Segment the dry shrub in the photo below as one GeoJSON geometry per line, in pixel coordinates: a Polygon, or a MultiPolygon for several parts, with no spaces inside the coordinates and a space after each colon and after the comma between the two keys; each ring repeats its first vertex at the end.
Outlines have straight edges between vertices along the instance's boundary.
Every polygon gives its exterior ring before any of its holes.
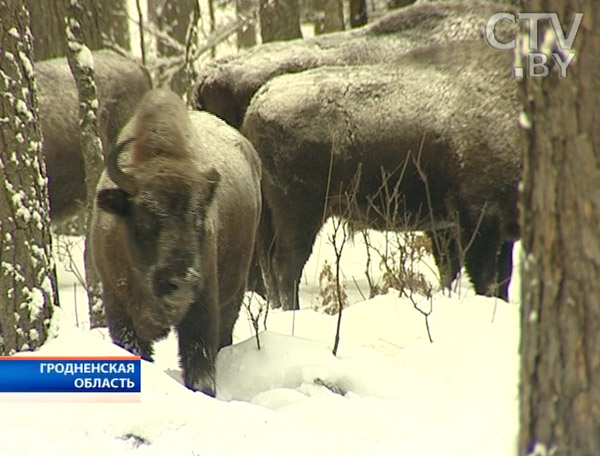
{"type": "MultiPolygon", "coordinates": [[[[315,305],[315,309],[329,315],[334,315],[338,314],[339,308],[339,304],[336,279],[332,266],[326,259],[319,275],[319,286],[320,290],[317,299],[317,304],[315,305]]],[[[345,285],[340,287],[341,291],[341,300],[343,307],[348,307],[348,299],[345,285]]]]}

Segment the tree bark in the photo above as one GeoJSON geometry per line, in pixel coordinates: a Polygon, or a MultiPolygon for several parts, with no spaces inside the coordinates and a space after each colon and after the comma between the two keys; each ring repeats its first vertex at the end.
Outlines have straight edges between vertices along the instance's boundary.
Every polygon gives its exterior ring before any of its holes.
{"type": "Polygon", "coordinates": [[[319,34],[328,33],[336,31],[344,30],[344,23],[343,2],[340,0],[313,0],[313,8],[316,14],[315,27],[315,34],[319,34]]]}
{"type": "Polygon", "coordinates": [[[42,150],[41,132],[38,121],[37,102],[32,61],[32,39],[29,27],[29,16],[22,0],[0,0],[0,87],[0,192],[0,355],[10,355],[17,351],[34,350],[43,344],[46,339],[53,306],[58,304],[55,269],[52,261],[48,194],[42,150]]]}
{"type": "MultiPolygon", "coordinates": [[[[209,31],[211,36],[215,34],[216,28],[216,22],[215,9],[214,0],[207,0],[208,5],[209,19],[209,31]]],[[[211,57],[214,58],[216,57],[216,47],[211,47],[211,57]]],[[[198,7],[197,20],[200,20],[200,15],[199,4],[198,7]]],[[[236,6],[237,9],[237,3],[236,6]]]]}
{"type": "MultiPolygon", "coordinates": [[[[578,56],[562,80],[554,67],[546,78],[525,78],[521,85],[526,117],[521,120],[527,127],[522,183],[521,210],[522,239],[525,255],[522,265],[522,284],[520,418],[519,454],[544,454],[578,456],[595,456],[600,454],[600,239],[598,233],[600,222],[600,78],[600,13],[591,3],[583,0],[530,0],[524,2],[524,11],[557,12],[565,28],[576,11],[585,13],[574,44],[578,56]]],[[[542,37],[550,26],[548,22],[540,23],[542,37]]]]}
{"type": "MultiPolygon", "coordinates": [[[[251,22],[246,25],[237,32],[237,44],[240,49],[254,46],[256,43],[256,28],[254,22],[251,22]]],[[[235,0],[237,16],[248,17],[254,17],[256,13],[256,0],[235,0]]]]}
{"type": "Polygon", "coordinates": [[[350,24],[352,28],[359,27],[365,25],[368,21],[368,16],[366,0],[350,0],[350,24]]]}
{"type": "Polygon", "coordinates": [[[389,9],[393,9],[402,8],[412,4],[415,3],[415,0],[388,0],[387,3],[387,8],[389,9]]]}
{"type": "Polygon", "coordinates": [[[300,10],[298,0],[260,0],[259,5],[259,9],[260,23],[262,42],[280,41],[289,40],[302,37],[300,26],[300,10]]]}
{"type": "Polygon", "coordinates": [[[104,312],[100,298],[100,282],[94,269],[90,255],[89,242],[90,223],[96,186],[102,170],[103,157],[102,148],[98,125],[98,101],[96,85],[94,80],[93,59],[90,49],[85,45],[81,21],[85,15],[85,11],[81,2],[77,0],[64,0],[67,16],[66,38],[68,52],[67,57],[78,91],[79,102],[80,135],[81,149],[83,153],[85,172],[86,200],[85,216],[86,236],[84,257],[90,324],[92,328],[105,325],[104,312]]]}
{"type": "MultiPolygon", "coordinates": [[[[103,42],[107,40],[125,49],[130,50],[130,40],[126,0],[86,0],[84,13],[80,19],[84,40],[90,49],[95,50],[106,47],[103,42]]],[[[26,5],[31,15],[31,27],[34,38],[35,60],[42,60],[67,55],[67,45],[64,33],[64,19],[67,14],[67,7],[63,2],[55,1],[25,0],[26,5]]]]}

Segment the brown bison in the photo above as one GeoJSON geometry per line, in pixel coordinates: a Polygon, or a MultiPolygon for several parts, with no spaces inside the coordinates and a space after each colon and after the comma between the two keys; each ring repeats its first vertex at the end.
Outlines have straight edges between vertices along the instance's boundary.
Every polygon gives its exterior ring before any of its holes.
{"type": "MultiPolygon", "coordinates": [[[[236,128],[242,125],[246,109],[256,91],[269,80],[278,75],[297,72],[328,65],[342,66],[387,63],[402,64],[404,54],[416,48],[437,43],[464,40],[483,39],[484,26],[491,15],[500,11],[507,11],[507,6],[475,1],[463,2],[446,2],[417,4],[388,14],[376,22],[358,29],[323,35],[311,39],[269,43],[236,55],[209,62],[201,71],[194,97],[195,107],[214,113],[236,128]]],[[[495,34],[501,41],[509,41],[517,29],[505,20],[496,27],[495,34]]]]}
{"type": "MultiPolygon", "coordinates": [[[[62,57],[35,63],[40,119],[43,136],[43,151],[47,169],[51,215],[52,222],[62,222],[79,211],[85,201],[86,194],[84,165],[79,136],[78,92],[66,58],[62,57]]],[[[151,87],[150,77],[145,69],[130,60],[108,51],[93,52],[95,80],[98,92],[98,114],[99,128],[104,150],[109,151],[114,145],[119,133],[133,114],[137,105],[143,96],[151,87]]]]}
{"type": "Polygon", "coordinates": [[[170,91],[153,90],[144,97],[134,116],[120,135],[118,144],[107,159],[106,170],[99,181],[92,225],[92,256],[103,286],[103,299],[109,331],[114,343],[151,360],[152,342],[167,335],[171,327],[176,328],[179,340],[179,356],[185,384],[188,388],[215,395],[215,360],[218,348],[232,343],[232,333],[245,289],[261,207],[260,184],[260,162],[252,145],[238,132],[208,113],[188,112],[182,101],[170,91]]]}
{"type": "Polygon", "coordinates": [[[391,228],[427,230],[432,236],[439,265],[443,241],[449,242],[450,258],[446,264],[444,281],[448,284],[456,275],[462,259],[478,294],[494,294],[506,299],[511,270],[512,243],[518,237],[517,190],[521,167],[521,146],[517,123],[519,107],[515,84],[511,77],[511,55],[488,49],[482,41],[436,45],[407,54],[401,65],[326,67],[274,78],[259,90],[247,110],[242,130],[255,146],[263,165],[263,187],[264,209],[258,237],[257,249],[272,304],[288,309],[298,308],[298,282],[316,236],[326,218],[333,215],[344,217],[354,225],[390,229],[390,219],[397,225],[391,228]]]}

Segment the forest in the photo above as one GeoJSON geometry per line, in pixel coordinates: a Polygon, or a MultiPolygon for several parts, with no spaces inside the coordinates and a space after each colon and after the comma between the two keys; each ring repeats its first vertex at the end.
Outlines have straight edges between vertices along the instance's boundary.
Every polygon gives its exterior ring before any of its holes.
{"type": "Polygon", "coordinates": [[[600,79],[600,14],[584,0],[429,1],[391,0],[0,0],[0,368],[22,357],[141,357],[141,394],[1,394],[0,454],[231,454],[238,450],[255,454],[482,454],[597,456],[600,452],[600,194],[600,79]]]}

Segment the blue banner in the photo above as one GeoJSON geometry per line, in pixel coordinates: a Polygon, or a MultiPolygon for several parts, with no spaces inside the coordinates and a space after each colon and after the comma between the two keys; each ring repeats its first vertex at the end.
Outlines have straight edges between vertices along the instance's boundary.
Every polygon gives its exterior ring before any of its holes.
{"type": "Polygon", "coordinates": [[[95,357],[91,358],[71,357],[13,357],[0,357],[0,392],[17,393],[75,393],[79,392],[92,393],[141,393],[141,369],[139,357],[95,357]]]}

